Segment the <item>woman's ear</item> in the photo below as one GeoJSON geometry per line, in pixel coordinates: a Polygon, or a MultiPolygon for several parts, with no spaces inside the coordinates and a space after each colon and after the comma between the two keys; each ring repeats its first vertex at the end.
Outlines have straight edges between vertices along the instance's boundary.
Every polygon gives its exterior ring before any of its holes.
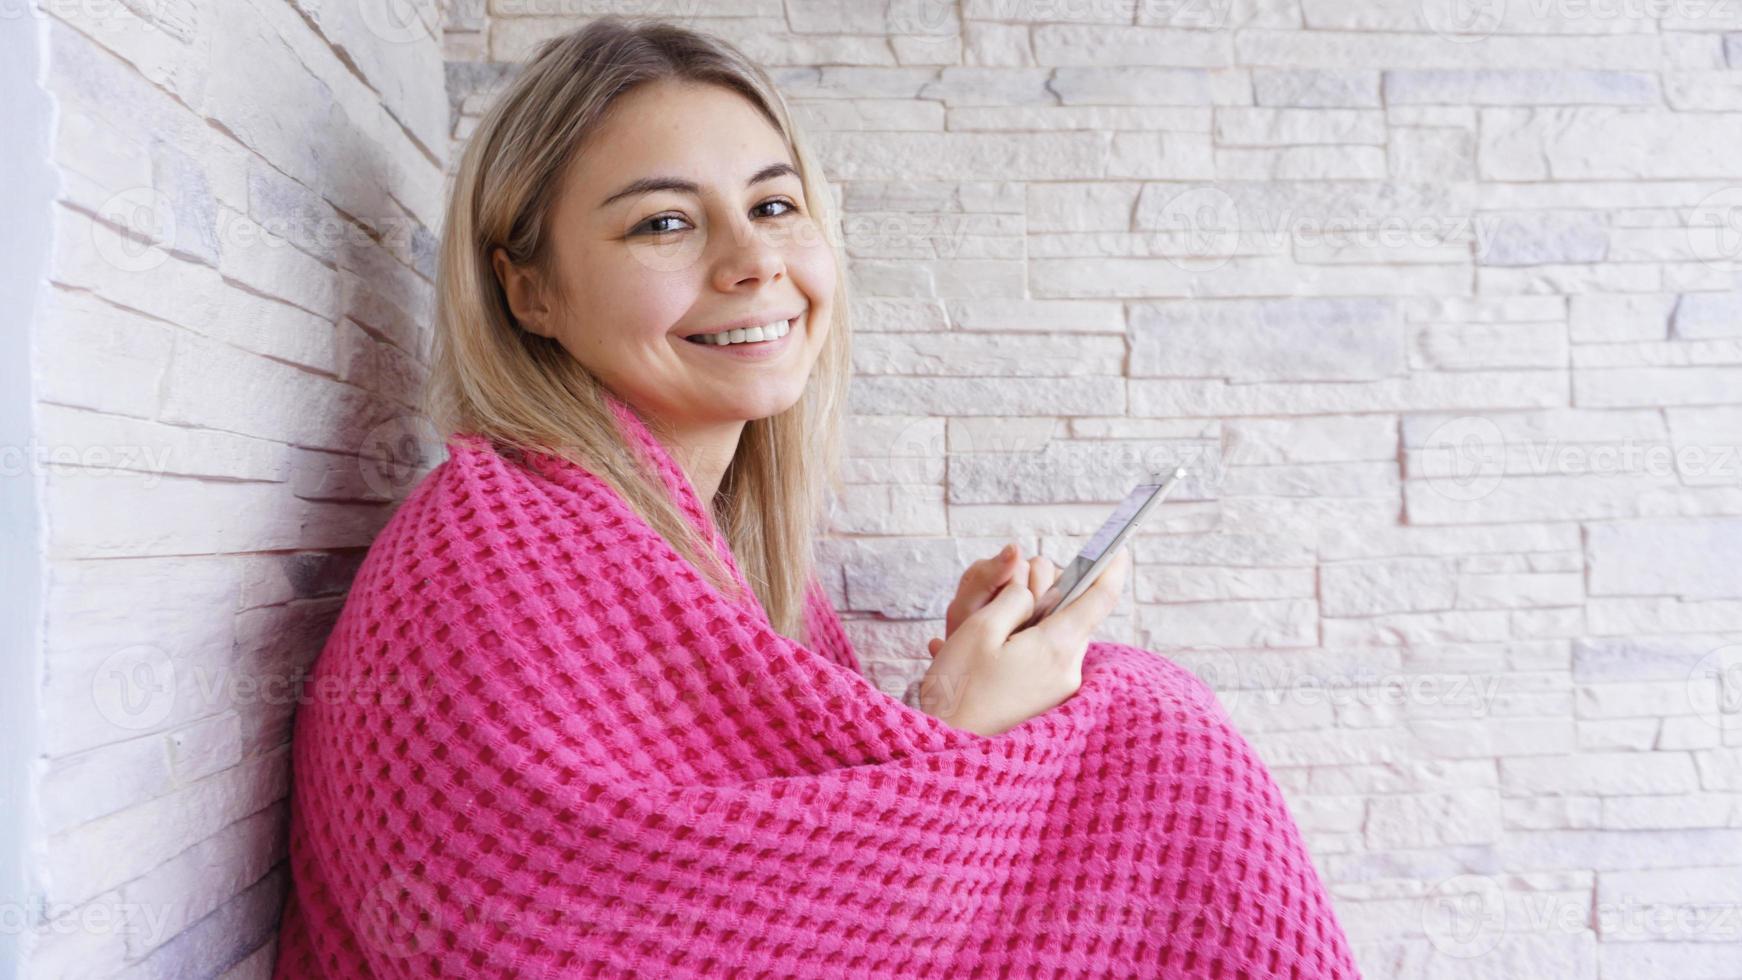
{"type": "Polygon", "coordinates": [[[491,261],[512,315],[521,328],[538,335],[548,337],[552,335],[549,323],[550,310],[533,270],[523,268],[512,262],[504,248],[499,246],[492,250],[491,261]]]}

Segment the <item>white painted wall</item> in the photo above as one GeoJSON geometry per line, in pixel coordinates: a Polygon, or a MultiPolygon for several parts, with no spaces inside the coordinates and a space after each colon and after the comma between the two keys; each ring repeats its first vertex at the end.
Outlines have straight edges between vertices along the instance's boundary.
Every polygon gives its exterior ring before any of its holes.
{"type": "MultiPolygon", "coordinates": [[[[246,0],[104,3],[44,1],[6,5],[4,67],[8,171],[31,179],[5,193],[41,196],[17,227],[9,207],[0,288],[9,315],[37,287],[35,316],[6,320],[4,372],[35,386],[4,385],[5,447],[29,459],[26,476],[6,480],[5,531],[29,531],[26,486],[37,488],[41,545],[6,549],[8,580],[42,566],[40,637],[5,662],[9,681],[40,663],[40,680],[6,705],[8,798],[21,765],[36,770],[34,809],[5,813],[5,878],[19,879],[12,829],[24,819],[33,883],[10,935],[29,977],[267,977],[287,878],[284,858],[292,708],[286,685],[316,654],[358,560],[391,509],[393,471],[360,459],[383,451],[379,436],[405,424],[428,350],[434,247],[449,126],[435,4],[246,0]],[[25,100],[38,74],[42,109],[25,100]]],[[[19,598],[6,589],[8,639],[26,639],[36,617],[12,619],[19,598]]]]}
{"type": "Polygon", "coordinates": [[[50,104],[38,81],[41,64],[41,34],[35,21],[0,18],[0,122],[7,143],[0,162],[0,272],[0,979],[22,975],[34,897],[40,888],[32,873],[41,840],[34,794],[41,723],[38,708],[42,669],[39,638],[43,568],[39,479],[18,450],[29,443],[34,420],[30,356],[36,308],[42,297],[46,257],[52,248],[51,207],[56,183],[48,159],[53,120],[50,104]]]}
{"type": "Polygon", "coordinates": [[[846,205],[858,332],[850,499],[826,549],[852,637],[890,694],[917,675],[961,568],[1012,538],[1066,561],[1143,469],[1192,458],[1210,467],[1141,537],[1129,599],[1104,632],[1201,669],[1285,787],[1370,977],[1735,977],[1742,962],[1742,412],[1742,6],[1714,4],[1048,0],[921,0],[603,4],[494,0],[456,6],[445,41],[465,134],[497,74],[543,38],[607,11],[660,13],[731,38],[771,68],[814,133],[846,205]]]}

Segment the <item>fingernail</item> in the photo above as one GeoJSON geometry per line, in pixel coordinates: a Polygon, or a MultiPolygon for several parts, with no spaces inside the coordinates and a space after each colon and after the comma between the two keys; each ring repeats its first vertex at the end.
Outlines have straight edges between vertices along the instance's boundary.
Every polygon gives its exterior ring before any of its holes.
{"type": "Polygon", "coordinates": [[[1016,546],[1013,542],[1006,545],[1000,553],[1000,557],[1005,558],[1013,556],[1016,551],[1016,546]]]}

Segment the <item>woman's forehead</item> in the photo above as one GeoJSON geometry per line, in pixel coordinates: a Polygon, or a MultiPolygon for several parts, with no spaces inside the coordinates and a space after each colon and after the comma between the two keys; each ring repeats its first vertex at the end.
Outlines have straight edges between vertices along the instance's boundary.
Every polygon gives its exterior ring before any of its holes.
{"type": "Polygon", "coordinates": [[[674,177],[705,185],[716,183],[738,186],[769,163],[792,161],[784,139],[766,117],[745,96],[720,86],[658,81],[624,95],[607,116],[587,151],[577,155],[577,173],[593,186],[597,204],[620,185],[647,177],[674,177]]]}

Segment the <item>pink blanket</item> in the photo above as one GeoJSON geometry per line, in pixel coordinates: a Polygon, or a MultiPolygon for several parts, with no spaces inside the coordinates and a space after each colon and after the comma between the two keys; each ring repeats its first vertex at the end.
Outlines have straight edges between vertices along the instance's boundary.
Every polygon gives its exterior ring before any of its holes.
{"type": "MultiPolygon", "coordinates": [[[[758,605],[732,605],[591,473],[548,454],[511,463],[476,435],[459,435],[377,538],[306,688],[295,725],[290,851],[294,885],[283,919],[276,977],[566,977],[570,976],[1067,977],[1357,978],[1347,941],[1277,785],[1202,682],[1166,658],[1122,643],[1089,646],[1080,691],[1060,706],[993,738],[956,730],[880,691],[865,678],[820,585],[813,582],[804,646],[773,632],[758,605]]],[[[612,402],[630,444],[645,452],[689,514],[732,557],[680,470],[627,404],[612,402]]]]}

